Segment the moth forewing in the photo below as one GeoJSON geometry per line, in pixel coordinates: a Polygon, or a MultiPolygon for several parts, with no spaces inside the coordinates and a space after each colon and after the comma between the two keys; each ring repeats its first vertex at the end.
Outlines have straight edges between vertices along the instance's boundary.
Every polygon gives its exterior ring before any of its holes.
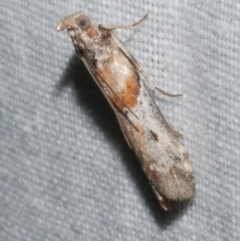
{"type": "Polygon", "coordinates": [[[191,164],[189,160],[187,152],[175,133],[168,124],[155,103],[146,86],[141,76],[141,74],[151,83],[136,60],[126,49],[118,38],[113,34],[112,29],[119,27],[112,25],[100,25],[97,28],[83,12],[78,12],[64,18],[59,22],[56,29],[60,31],[66,28],[70,35],[76,51],[113,109],[115,113],[127,142],[136,154],[161,206],[166,210],[170,209],[172,205],[172,201],[185,201],[193,198],[195,191],[195,186],[191,164]]]}

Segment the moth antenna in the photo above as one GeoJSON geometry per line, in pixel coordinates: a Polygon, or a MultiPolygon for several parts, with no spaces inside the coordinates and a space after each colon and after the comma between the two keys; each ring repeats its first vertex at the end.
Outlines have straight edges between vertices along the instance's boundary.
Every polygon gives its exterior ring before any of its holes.
{"type": "Polygon", "coordinates": [[[148,14],[145,14],[143,18],[142,18],[138,21],[130,25],[108,25],[100,24],[97,26],[101,29],[109,31],[119,29],[127,29],[132,28],[140,24],[147,18],[148,14]]]}

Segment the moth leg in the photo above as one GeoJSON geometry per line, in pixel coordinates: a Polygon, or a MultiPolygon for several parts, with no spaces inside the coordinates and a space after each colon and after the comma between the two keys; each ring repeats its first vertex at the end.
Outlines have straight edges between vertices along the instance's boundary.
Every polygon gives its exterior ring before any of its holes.
{"type": "Polygon", "coordinates": [[[123,122],[122,117],[118,114],[120,113],[115,112],[117,119],[120,124],[120,127],[124,136],[126,141],[128,144],[131,150],[132,149],[133,149],[129,139],[128,138],[128,137],[122,126],[124,125],[123,122]]]}
{"type": "Polygon", "coordinates": [[[146,14],[143,18],[138,21],[137,22],[130,25],[108,25],[100,24],[97,26],[101,29],[109,31],[119,29],[128,29],[136,26],[143,22],[147,17],[148,14],[146,14]]]}
{"type": "Polygon", "coordinates": [[[161,89],[154,84],[153,85],[148,81],[150,80],[146,80],[152,85],[152,87],[158,91],[162,94],[170,97],[179,97],[183,95],[181,94],[172,94],[165,91],[161,89]]]}
{"type": "Polygon", "coordinates": [[[183,95],[181,94],[172,94],[165,91],[156,86],[153,82],[144,71],[141,67],[137,60],[132,56],[124,46],[120,40],[112,33],[111,32],[111,37],[113,40],[118,46],[126,56],[137,69],[148,82],[151,86],[162,94],[165,95],[172,97],[178,97],[183,95]]]}
{"type": "Polygon", "coordinates": [[[176,131],[173,129],[172,129],[174,133],[177,137],[182,139],[183,138],[183,134],[179,133],[181,132],[176,131]]]}

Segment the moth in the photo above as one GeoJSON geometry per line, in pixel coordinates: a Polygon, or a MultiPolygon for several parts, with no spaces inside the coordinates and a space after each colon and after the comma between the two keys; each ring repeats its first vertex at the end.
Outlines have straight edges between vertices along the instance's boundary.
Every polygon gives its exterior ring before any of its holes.
{"type": "Polygon", "coordinates": [[[189,160],[189,156],[179,138],[178,133],[173,130],[166,121],[156,104],[147,87],[146,80],[161,93],[172,96],[154,85],[154,84],[145,73],[137,61],[127,50],[112,30],[123,28],[131,28],[146,20],[147,14],[139,21],[131,25],[122,26],[114,25],[106,25],[100,24],[96,27],[91,20],[84,12],[80,11],[68,16],[59,21],[56,27],[57,31],[67,30],[72,40],[73,45],[77,53],[106,98],[113,110],[119,123],[126,140],[130,148],[133,149],[140,162],[143,169],[160,204],[163,209],[170,210],[174,201],[187,201],[193,199],[195,192],[195,183],[191,164],[189,160]]]}

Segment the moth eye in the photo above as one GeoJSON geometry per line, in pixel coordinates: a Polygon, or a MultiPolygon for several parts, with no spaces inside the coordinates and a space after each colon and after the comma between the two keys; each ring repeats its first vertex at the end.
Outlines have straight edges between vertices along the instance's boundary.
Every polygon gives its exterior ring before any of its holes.
{"type": "Polygon", "coordinates": [[[86,16],[80,16],[80,17],[76,19],[76,24],[77,22],[78,27],[85,31],[88,30],[91,25],[91,20],[86,16]]]}

